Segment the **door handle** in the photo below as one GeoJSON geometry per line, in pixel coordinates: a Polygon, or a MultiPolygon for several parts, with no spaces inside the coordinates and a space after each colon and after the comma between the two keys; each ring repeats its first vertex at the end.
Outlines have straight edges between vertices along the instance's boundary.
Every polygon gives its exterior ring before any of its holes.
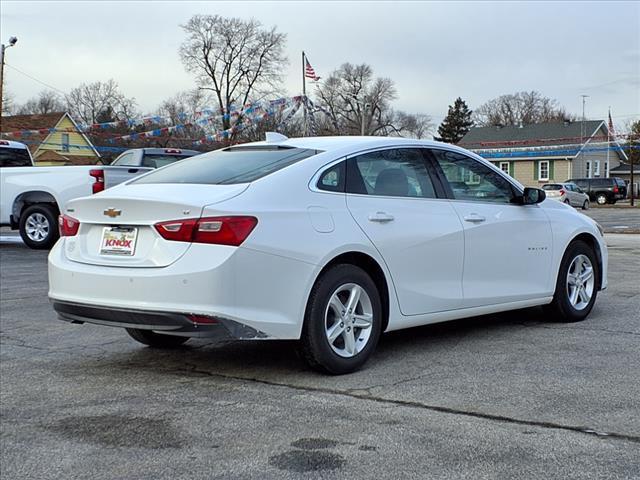
{"type": "Polygon", "coordinates": [[[486,218],[477,214],[473,213],[464,217],[464,220],[468,222],[475,223],[480,223],[485,222],[486,218]]]}
{"type": "Polygon", "coordinates": [[[383,223],[389,222],[394,220],[394,216],[386,213],[387,212],[383,212],[379,211],[374,214],[370,214],[368,218],[370,220],[368,221],[383,223]]]}

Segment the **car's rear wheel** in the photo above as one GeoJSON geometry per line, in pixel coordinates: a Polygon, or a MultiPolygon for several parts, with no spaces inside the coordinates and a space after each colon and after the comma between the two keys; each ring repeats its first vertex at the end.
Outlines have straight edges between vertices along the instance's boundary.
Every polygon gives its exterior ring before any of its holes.
{"type": "Polygon", "coordinates": [[[589,201],[587,200],[585,200],[582,206],[583,211],[584,210],[588,210],[590,206],[589,201]]]}
{"type": "Polygon", "coordinates": [[[602,193],[596,195],[596,200],[597,204],[602,205],[606,204],[608,200],[606,195],[602,193]]]}
{"type": "Polygon", "coordinates": [[[556,321],[567,322],[577,322],[585,319],[592,309],[596,299],[598,287],[598,266],[596,256],[592,248],[583,241],[575,241],[569,245],[560,265],[553,301],[546,308],[547,313],[556,321]]]}
{"type": "Polygon", "coordinates": [[[346,264],[341,264],[333,267],[324,273],[317,281],[311,293],[307,306],[301,340],[302,356],[312,368],[331,374],[343,374],[355,371],[363,365],[374,350],[379,339],[382,325],[382,310],[380,296],[375,284],[366,272],[357,266],[346,264]]]}
{"type": "Polygon", "coordinates": [[[565,204],[570,205],[571,205],[570,201],[569,199],[565,199],[564,202],[565,204]]]}
{"type": "Polygon", "coordinates": [[[147,346],[158,348],[175,348],[185,343],[189,338],[189,337],[158,334],[150,330],[137,329],[127,328],[126,331],[133,339],[147,346]]]}
{"type": "Polygon", "coordinates": [[[20,215],[19,230],[21,237],[26,245],[33,249],[46,249],[52,247],[59,237],[57,221],[57,213],[53,207],[45,204],[35,204],[26,208],[20,215]]]}

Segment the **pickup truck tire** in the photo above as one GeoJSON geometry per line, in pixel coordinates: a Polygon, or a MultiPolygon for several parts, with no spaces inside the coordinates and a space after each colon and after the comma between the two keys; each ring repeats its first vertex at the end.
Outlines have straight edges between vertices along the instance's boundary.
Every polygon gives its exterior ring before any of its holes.
{"type": "Polygon", "coordinates": [[[44,204],[36,204],[28,207],[20,214],[19,232],[25,244],[32,249],[50,249],[59,237],[57,214],[54,207],[44,204]]]}

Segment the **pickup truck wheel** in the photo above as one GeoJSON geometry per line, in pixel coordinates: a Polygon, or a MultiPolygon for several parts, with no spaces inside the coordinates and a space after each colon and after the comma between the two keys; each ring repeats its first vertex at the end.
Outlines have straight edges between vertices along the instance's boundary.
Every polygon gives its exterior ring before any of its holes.
{"type": "Polygon", "coordinates": [[[32,249],[47,249],[52,247],[59,237],[57,218],[57,213],[53,207],[45,204],[35,204],[25,209],[20,215],[19,230],[21,236],[25,244],[32,249]]]}
{"type": "Polygon", "coordinates": [[[188,341],[189,337],[159,334],[149,330],[127,328],[126,331],[135,340],[145,345],[155,348],[176,348],[188,341]]]}

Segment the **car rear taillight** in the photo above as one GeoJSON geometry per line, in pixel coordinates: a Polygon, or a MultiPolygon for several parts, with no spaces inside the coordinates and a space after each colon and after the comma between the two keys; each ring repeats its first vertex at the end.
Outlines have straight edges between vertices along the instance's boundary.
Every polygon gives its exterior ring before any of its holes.
{"type": "Polygon", "coordinates": [[[560,195],[563,195],[567,192],[563,189],[561,189],[559,192],[560,195]]]}
{"type": "Polygon", "coordinates": [[[96,180],[92,185],[92,191],[94,194],[102,191],[105,189],[104,178],[104,171],[101,169],[91,169],[88,174],[96,180]]]}
{"type": "Polygon", "coordinates": [[[619,189],[617,185],[614,185],[613,189],[613,193],[616,193],[616,195],[619,191],[619,189]]]}
{"type": "Polygon", "coordinates": [[[199,243],[214,244],[236,246],[241,245],[258,223],[257,218],[250,216],[223,216],[221,217],[209,217],[197,219],[190,219],[161,222],[154,225],[159,234],[166,240],[199,243]]]}
{"type": "Polygon", "coordinates": [[[59,228],[60,236],[73,236],[77,235],[80,226],[80,222],[76,219],[67,215],[63,214],[59,216],[59,228]]]}
{"type": "Polygon", "coordinates": [[[218,320],[214,317],[207,316],[205,315],[189,314],[187,316],[190,321],[195,324],[210,324],[208,325],[215,324],[219,324],[218,320]]]}

